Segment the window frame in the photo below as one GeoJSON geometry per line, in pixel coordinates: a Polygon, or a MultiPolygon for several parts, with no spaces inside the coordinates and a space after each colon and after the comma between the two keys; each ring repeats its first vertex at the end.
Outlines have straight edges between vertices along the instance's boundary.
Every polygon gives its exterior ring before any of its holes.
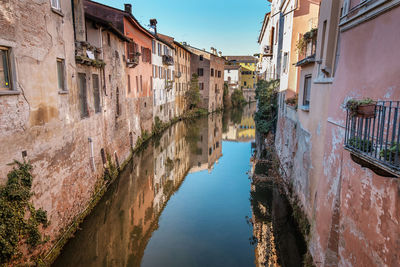
{"type": "Polygon", "coordinates": [[[57,65],[56,67],[57,71],[57,75],[58,89],[60,93],[64,93],[68,92],[66,80],[66,70],[65,59],[61,58],[57,58],[56,61],[57,65]],[[60,87],[60,83],[59,78],[60,80],[59,73],[59,63],[61,63],[62,69],[62,82],[63,84],[61,89],[60,87]]]}
{"type": "Polygon", "coordinates": [[[100,75],[96,73],[93,73],[92,76],[93,97],[93,100],[95,113],[101,113],[102,106],[101,105],[101,99],[100,80],[100,75]],[[96,90],[95,82],[97,79],[97,88],[96,90]]]}
{"type": "MultiPolygon", "coordinates": [[[[8,87],[0,88],[0,93],[5,92],[11,92],[16,91],[14,88],[12,71],[11,56],[11,49],[10,47],[2,46],[0,44],[0,50],[5,51],[5,57],[6,61],[5,65],[7,73],[7,78],[9,85],[8,87]]],[[[6,78],[5,72],[3,68],[4,77],[6,78]]],[[[3,60],[4,59],[0,59],[1,60],[3,60]]]]}
{"type": "Polygon", "coordinates": [[[312,74],[309,74],[304,76],[303,96],[303,102],[302,100],[303,107],[309,108],[308,107],[310,106],[311,98],[311,92],[312,78],[312,74]],[[308,88],[307,86],[308,84],[308,88]],[[309,87],[309,91],[308,89],[309,87]]]}
{"type": "Polygon", "coordinates": [[[61,11],[61,0],[50,0],[51,8],[58,11],[61,11]],[[55,6],[54,7],[53,2],[56,2],[57,6],[55,6]]]}

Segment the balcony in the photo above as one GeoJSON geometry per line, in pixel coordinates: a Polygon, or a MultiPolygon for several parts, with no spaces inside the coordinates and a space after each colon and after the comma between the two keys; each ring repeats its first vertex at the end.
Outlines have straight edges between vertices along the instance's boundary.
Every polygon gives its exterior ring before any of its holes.
{"type": "Polygon", "coordinates": [[[96,67],[97,68],[102,68],[106,65],[104,61],[102,60],[101,55],[101,49],[91,45],[87,42],[76,42],[75,45],[76,49],[75,50],[75,60],[77,64],[96,67]]]}
{"type": "Polygon", "coordinates": [[[345,136],[345,149],[351,153],[351,157],[353,161],[362,166],[370,169],[380,176],[391,177],[400,177],[400,113],[400,101],[377,101],[372,105],[370,114],[356,114],[347,107],[347,114],[345,136]]]}
{"type": "Polygon", "coordinates": [[[127,67],[131,68],[135,68],[139,63],[141,54],[142,53],[136,52],[132,54],[129,54],[129,55],[126,62],[127,62],[127,67]]]}
{"type": "Polygon", "coordinates": [[[298,55],[298,61],[295,66],[302,66],[310,63],[314,63],[315,61],[316,46],[317,38],[317,29],[313,29],[308,32],[305,33],[300,39],[297,44],[298,55]]]}
{"type": "Polygon", "coordinates": [[[162,60],[164,65],[170,66],[174,65],[174,60],[172,56],[167,55],[163,55],[162,60]]]}

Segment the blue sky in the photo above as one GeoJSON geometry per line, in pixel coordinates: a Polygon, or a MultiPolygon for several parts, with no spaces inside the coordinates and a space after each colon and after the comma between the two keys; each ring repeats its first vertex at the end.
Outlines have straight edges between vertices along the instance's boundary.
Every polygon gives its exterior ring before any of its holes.
{"type": "Polygon", "coordinates": [[[262,24],[265,13],[269,11],[268,0],[132,0],[94,0],[96,1],[116,8],[123,9],[125,3],[132,3],[133,14],[143,26],[147,27],[149,23],[149,18],[156,18],[158,22],[158,32],[174,37],[176,40],[181,42],[185,41],[191,45],[202,49],[204,48],[208,50],[212,47],[222,51],[224,55],[251,55],[258,52],[258,47],[257,40],[262,24]]]}

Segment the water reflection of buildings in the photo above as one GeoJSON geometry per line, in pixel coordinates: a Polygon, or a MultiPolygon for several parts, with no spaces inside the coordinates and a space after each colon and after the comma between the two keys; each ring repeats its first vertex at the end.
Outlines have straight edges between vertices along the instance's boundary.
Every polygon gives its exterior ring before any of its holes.
{"type": "Polygon", "coordinates": [[[191,167],[190,172],[192,173],[200,171],[207,170],[211,171],[213,168],[215,163],[218,163],[218,159],[222,156],[222,114],[213,114],[206,119],[202,119],[200,122],[196,122],[195,126],[192,130],[191,136],[189,136],[191,153],[190,162],[191,167]]]}
{"type": "Polygon", "coordinates": [[[82,225],[83,230],[77,233],[76,237],[68,242],[61,256],[53,265],[58,266],[140,266],[145,249],[152,234],[158,227],[158,219],[172,194],[178,189],[190,170],[212,169],[213,165],[222,155],[222,115],[215,114],[192,123],[180,122],[174,125],[141,152],[136,153],[132,161],[123,172],[118,180],[113,183],[107,193],[82,225]]]}
{"type": "Polygon", "coordinates": [[[230,141],[234,141],[247,142],[255,139],[255,133],[256,135],[255,126],[255,122],[253,118],[253,115],[256,109],[256,104],[254,103],[250,105],[247,105],[240,110],[234,110],[230,111],[230,122],[225,132],[222,137],[225,140],[230,141]],[[235,118],[240,118],[238,119],[235,118]]]}

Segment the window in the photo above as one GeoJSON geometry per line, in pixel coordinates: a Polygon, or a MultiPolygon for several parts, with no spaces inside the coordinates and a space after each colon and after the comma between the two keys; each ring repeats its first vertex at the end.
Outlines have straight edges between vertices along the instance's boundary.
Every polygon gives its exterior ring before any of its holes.
{"type": "Polygon", "coordinates": [[[203,55],[200,55],[200,61],[203,61],[203,55]]]}
{"type": "Polygon", "coordinates": [[[58,83],[58,87],[59,91],[66,91],[65,84],[65,79],[64,64],[64,60],[62,59],[57,59],[57,69],[58,83]]]}
{"type": "Polygon", "coordinates": [[[311,75],[307,75],[306,77],[305,75],[304,86],[303,101],[303,105],[305,106],[309,106],[310,102],[311,87],[311,83],[312,77],[311,75]]]}
{"type": "Polygon", "coordinates": [[[51,0],[51,6],[52,8],[57,10],[61,10],[60,0],[51,0]]]}
{"type": "Polygon", "coordinates": [[[218,78],[221,78],[221,71],[218,71],[218,78]]]}
{"type": "Polygon", "coordinates": [[[137,75],[136,77],[136,84],[137,94],[139,91],[139,80],[137,75]]]}
{"type": "Polygon", "coordinates": [[[108,46],[111,46],[111,38],[110,33],[107,33],[107,42],[108,46]]]}
{"type": "Polygon", "coordinates": [[[244,82],[244,86],[247,86],[247,82],[245,80],[244,82]]]}
{"type": "Polygon", "coordinates": [[[116,92],[116,117],[119,117],[121,114],[120,105],[120,101],[119,97],[120,97],[119,89],[117,87],[116,92]]]}
{"type": "Polygon", "coordinates": [[[152,53],[155,54],[156,53],[156,49],[155,40],[152,40],[152,53]]]}
{"type": "Polygon", "coordinates": [[[285,52],[284,54],[283,61],[282,66],[283,64],[283,72],[285,73],[287,72],[288,58],[288,52],[285,52]]]}
{"type": "Polygon", "coordinates": [[[9,49],[4,47],[0,47],[0,90],[12,90],[12,88],[10,82],[10,70],[9,65],[10,67],[9,58],[9,49]]]}
{"type": "Polygon", "coordinates": [[[204,75],[204,71],[203,68],[199,68],[198,71],[198,76],[203,76],[204,75]]]}
{"type": "Polygon", "coordinates": [[[162,54],[162,47],[160,43],[159,42],[157,48],[158,46],[158,56],[161,56],[162,54]]]}
{"type": "Polygon", "coordinates": [[[86,78],[86,74],[84,73],[78,73],[79,89],[80,108],[81,118],[85,118],[89,116],[88,106],[87,99],[87,93],[86,78]]]}
{"type": "Polygon", "coordinates": [[[143,92],[143,88],[142,79],[142,75],[140,75],[140,91],[143,92]]]}
{"type": "Polygon", "coordinates": [[[211,77],[215,76],[214,75],[214,70],[215,69],[211,68],[211,77]]]}
{"type": "Polygon", "coordinates": [[[99,76],[98,74],[94,74],[92,75],[93,87],[94,105],[95,109],[95,113],[99,113],[101,111],[100,102],[100,97],[99,80],[99,76]]]}
{"type": "Polygon", "coordinates": [[[132,62],[134,61],[136,53],[138,52],[138,47],[136,43],[132,42],[130,43],[128,43],[128,60],[132,62]]]}
{"type": "Polygon", "coordinates": [[[202,90],[204,89],[204,83],[199,83],[199,89],[202,90]]]}
{"type": "Polygon", "coordinates": [[[127,78],[128,80],[128,93],[131,93],[131,83],[130,76],[129,74],[127,78]]]}

